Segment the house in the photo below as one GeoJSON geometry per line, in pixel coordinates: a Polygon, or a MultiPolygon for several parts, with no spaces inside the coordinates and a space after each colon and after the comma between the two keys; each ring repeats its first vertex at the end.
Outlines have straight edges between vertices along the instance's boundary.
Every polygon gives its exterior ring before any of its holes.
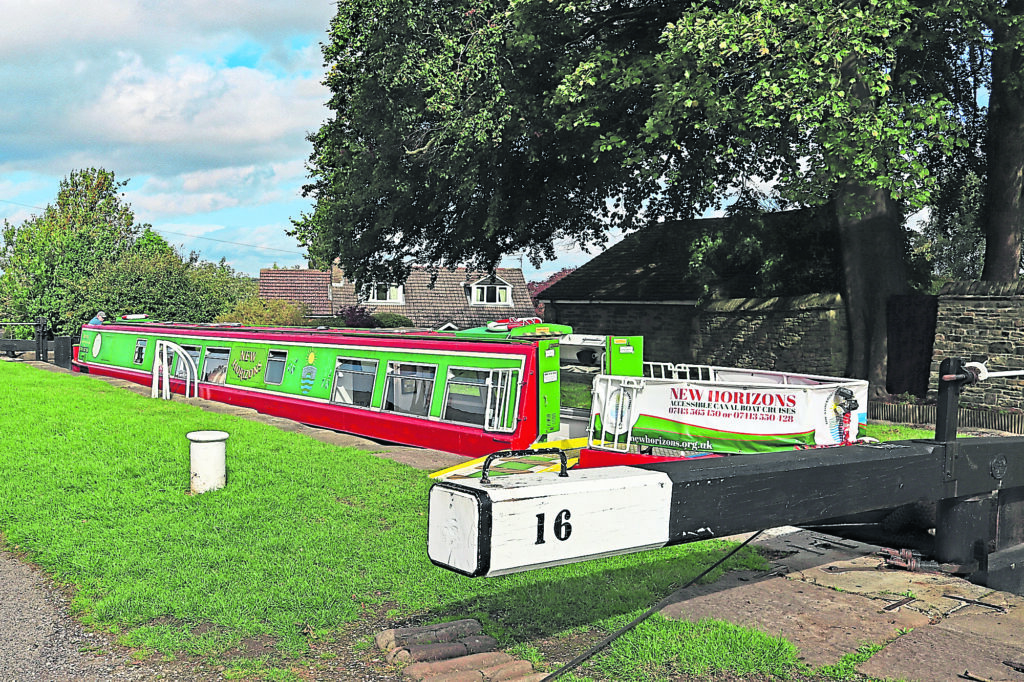
{"type": "Polygon", "coordinates": [[[569,325],[581,333],[616,335],[642,335],[645,339],[645,357],[667,362],[693,362],[834,374],[841,346],[845,347],[844,319],[835,316],[842,307],[835,294],[807,295],[839,291],[841,274],[834,230],[827,211],[803,209],[792,211],[657,223],[632,233],[543,291],[538,298],[544,305],[544,321],[569,325]],[[819,343],[822,357],[811,360],[795,339],[805,330],[817,329],[819,321],[827,328],[825,343],[819,343]],[[693,253],[694,242],[705,245],[702,253],[693,253]]]}
{"type": "Polygon", "coordinates": [[[332,299],[331,273],[326,271],[303,269],[261,269],[258,286],[258,296],[263,299],[281,299],[305,305],[309,316],[325,318],[334,316],[336,308],[332,299]]]}
{"type": "Polygon", "coordinates": [[[435,329],[462,329],[481,325],[492,320],[536,315],[534,310],[522,271],[517,268],[498,268],[493,275],[460,268],[453,270],[441,269],[431,287],[431,271],[425,267],[414,266],[404,284],[377,284],[366,287],[360,296],[355,283],[347,279],[339,268],[335,267],[330,271],[308,270],[260,270],[260,296],[264,298],[278,298],[306,303],[313,317],[335,317],[346,307],[360,305],[372,312],[393,312],[409,318],[414,326],[435,329]]]}

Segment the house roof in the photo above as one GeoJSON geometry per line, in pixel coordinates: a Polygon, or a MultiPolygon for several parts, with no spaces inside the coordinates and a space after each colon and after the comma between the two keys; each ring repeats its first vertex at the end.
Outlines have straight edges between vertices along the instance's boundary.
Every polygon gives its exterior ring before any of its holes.
{"type": "MultiPolygon", "coordinates": [[[[403,288],[403,301],[399,303],[361,303],[370,312],[394,312],[410,318],[415,326],[435,328],[450,324],[459,329],[477,326],[493,320],[511,317],[527,317],[536,315],[521,268],[498,268],[494,273],[497,278],[511,286],[511,304],[471,304],[471,285],[488,278],[490,273],[471,271],[464,268],[439,270],[431,288],[432,273],[427,268],[414,266],[403,288]]],[[[285,269],[281,270],[263,269],[260,273],[259,295],[263,298],[278,298],[306,303],[312,316],[338,316],[343,307],[360,305],[354,283],[346,279],[337,267],[330,271],[285,269]]]]}
{"type": "Polygon", "coordinates": [[[819,247],[802,237],[809,231],[820,233],[820,219],[813,209],[796,210],[756,215],[666,222],[653,224],[631,234],[543,291],[538,298],[543,301],[646,301],[650,302],[695,301],[703,296],[707,285],[728,296],[748,286],[755,277],[751,264],[742,259],[715,262],[712,275],[696,272],[690,268],[692,236],[699,231],[708,234],[727,231],[725,227],[738,221],[756,221],[767,233],[787,235],[801,245],[799,249],[787,247],[789,252],[802,251],[788,256],[787,262],[795,263],[801,260],[819,257],[819,247]],[[710,275],[715,281],[706,281],[710,275]]]}
{"type": "MultiPolygon", "coordinates": [[[[459,329],[478,326],[492,320],[536,315],[521,270],[516,268],[498,268],[494,274],[512,287],[512,305],[490,304],[471,304],[469,288],[478,281],[488,277],[488,273],[469,271],[463,267],[454,270],[440,269],[431,289],[431,272],[426,267],[414,267],[403,286],[404,304],[376,303],[363,305],[375,312],[392,311],[409,317],[416,326],[437,328],[449,322],[459,329]]],[[[348,283],[343,297],[355,299],[354,284],[348,283]]]]}
{"type": "Polygon", "coordinates": [[[546,301],[567,300],[620,301],[675,301],[697,299],[701,293],[697,283],[690,275],[686,265],[690,260],[689,239],[678,239],[679,222],[655,224],[630,234],[542,292],[539,298],[546,301]]]}
{"type": "Polygon", "coordinates": [[[266,299],[281,299],[306,304],[310,316],[333,316],[335,310],[331,297],[331,273],[326,271],[302,269],[261,269],[259,281],[259,297],[266,299]]]}

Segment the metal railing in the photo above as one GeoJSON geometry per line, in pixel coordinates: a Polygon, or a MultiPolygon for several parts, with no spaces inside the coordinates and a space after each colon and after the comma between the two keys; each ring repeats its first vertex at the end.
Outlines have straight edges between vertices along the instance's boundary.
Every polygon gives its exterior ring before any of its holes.
{"type": "Polygon", "coordinates": [[[49,330],[49,323],[45,317],[41,316],[33,322],[6,322],[0,321],[0,331],[10,327],[34,327],[34,338],[29,340],[0,338],[0,354],[13,358],[28,352],[34,352],[36,361],[50,362],[50,352],[53,351],[53,363],[67,369],[71,367],[73,341],[71,337],[56,337],[52,340],[48,340],[49,330]]]}

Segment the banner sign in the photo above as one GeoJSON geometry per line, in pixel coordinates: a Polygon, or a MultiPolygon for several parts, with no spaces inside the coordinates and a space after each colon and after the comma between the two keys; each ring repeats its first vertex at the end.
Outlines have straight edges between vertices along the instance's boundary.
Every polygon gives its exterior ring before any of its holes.
{"type": "Polygon", "coordinates": [[[592,447],[602,447],[602,441],[611,449],[621,449],[627,438],[637,445],[693,452],[734,453],[738,454],[771,451],[803,446],[835,445],[857,438],[857,423],[866,421],[867,385],[864,381],[772,373],[774,379],[796,379],[791,383],[732,383],[720,381],[690,381],[673,379],[629,378],[601,375],[595,377],[592,413],[592,447]]]}

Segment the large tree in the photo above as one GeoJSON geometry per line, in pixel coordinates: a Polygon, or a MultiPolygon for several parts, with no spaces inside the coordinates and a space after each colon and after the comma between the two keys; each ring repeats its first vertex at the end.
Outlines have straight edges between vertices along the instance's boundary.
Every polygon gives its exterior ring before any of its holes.
{"type": "Polygon", "coordinates": [[[55,202],[47,206],[41,215],[33,216],[19,225],[4,222],[0,247],[0,299],[3,303],[5,316],[14,320],[30,320],[43,315],[63,333],[68,333],[85,320],[74,320],[80,302],[75,293],[78,284],[103,265],[114,262],[129,252],[145,226],[137,223],[131,207],[123,199],[121,190],[126,183],[118,181],[112,172],[94,168],[75,171],[61,182],[55,202]]]}
{"type": "Polygon", "coordinates": [[[255,294],[255,284],[223,263],[202,262],[195,253],[185,260],[146,224],[137,223],[130,205],[124,201],[121,190],[128,181],[118,181],[113,173],[102,169],[77,170],[62,182],[55,202],[47,206],[43,213],[16,225],[4,222],[0,250],[0,320],[31,321],[43,315],[58,333],[72,335],[101,308],[110,314],[147,313],[159,318],[208,323],[232,308],[237,301],[255,294]]]}
{"type": "Polygon", "coordinates": [[[641,0],[582,5],[531,0],[489,0],[436,4],[397,0],[355,0],[340,4],[324,49],[334,116],[314,135],[307,193],[316,199],[315,211],[295,221],[295,232],[322,266],[338,256],[345,271],[362,280],[400,278],[410,263],[493,267],[504,253],[524,250],[534,262],[550,256],[553,237],[599,242],[610,223],[635,228],[651,221],[691,217],[721,203],[736,188],[766,182],[779,199],[798,205],[830,205],[835,209],[835,239],[840,246],[851,329],[850,374],[870,378],[877,390],[885,389],[885,300],[906,289],[904,212],[927,202],[935,179],[928,162],[964,149],[962,106],[917,57],[923,44],[949,46],[948,27],[965,20],[948,7],[924,8],[907,0],[730,0],[683,3],[641,0]]]}

